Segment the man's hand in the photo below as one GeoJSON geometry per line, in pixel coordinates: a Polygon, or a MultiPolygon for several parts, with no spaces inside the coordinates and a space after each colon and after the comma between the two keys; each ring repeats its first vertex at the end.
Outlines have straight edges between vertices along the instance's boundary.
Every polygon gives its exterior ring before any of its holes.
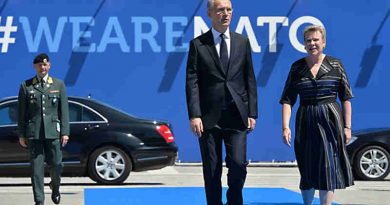
{"type": "Polygon", "coordinates": [[[67,145],[69,138],[69,136],[65,135],[61,137],[61,141],[62,147],[65,147],[67,145]]]}
{"type": "Polygon", "coordinates": [[[27,148],[28,146],[28,142],[26,138],[22,137],[19,138],[19,143],[23,148],[27,148]]]}
{"type": "Polygon", "coordinates": [[[256,124],[256,120],[253,118],[248,118],[248,128],[249,130],[253,130],[254,129],[256,124]]]}
{"type": "Polygon", "coordinates": [[[191,118],[190,121],[190,128],[193,133],[199,137],[203,136],[202,135],[203,130],[203,126],[201,118],[191,118]]]}

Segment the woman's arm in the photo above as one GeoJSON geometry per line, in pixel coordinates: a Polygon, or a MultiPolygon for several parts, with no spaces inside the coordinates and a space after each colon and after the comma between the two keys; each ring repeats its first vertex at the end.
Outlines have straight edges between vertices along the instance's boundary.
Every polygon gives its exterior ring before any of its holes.
{"type": "Polygon", "coordinates": [[[351,123],[352,116],[352,109],[351,102],[348,100],[342,102],[342,107],[344,119],[344,123],[343,128],[344,126],[345,141],[347,144],[350,140],[351,138],[351,134],[352,122],[351,123]]]}
{"type": "Polygon", "coordinates": [[[290,104],[288,104],[284,103],[282,107],[282,126],[283,142],[290,147],[291,147],[291,132],[289,124],[291,116],[291,111],[292,109],[290,104]]]}

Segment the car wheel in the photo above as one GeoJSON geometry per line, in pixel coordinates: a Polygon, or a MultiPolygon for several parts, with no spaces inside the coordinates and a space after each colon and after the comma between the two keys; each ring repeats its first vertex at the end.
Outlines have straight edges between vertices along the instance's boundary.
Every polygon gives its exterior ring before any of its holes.
{"type": "Polygon", "coordinates": [[[390,171],[389,164],[390,156],[387,150],[379,146],[369,146],[360,150],[357,154],[355,158],[354,165],[354,169],[356,174],[360,179],[367,180],[380,180],[384,179],[388,175],[390,171]]]}
{"type": "Polygon", "coordinates": [[[90,155],[88,165],[88,170],[90,178],[100,184],[119,184],[126,180],[129,175],[132,168],[131,161],[129,157],[125,152],[118,148],[113,146],[102,147],[97,149],[90,155]]]}

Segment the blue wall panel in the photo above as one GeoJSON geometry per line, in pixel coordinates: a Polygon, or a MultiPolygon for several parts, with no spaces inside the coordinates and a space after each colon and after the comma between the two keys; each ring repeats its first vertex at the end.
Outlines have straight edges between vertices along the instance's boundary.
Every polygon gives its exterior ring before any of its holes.
{"type": "MultiPolygon", "coordinates": [[[[48,52],[52,62],[51,75],[65,80],[69,95],[84,96],[91,94],[93,98],[110,104],[138,117],[169,120],[173,125],[175,137],[180,150],[178,158],[182,161],[199,161],[200,157],[197,139],[189,131],[184,89],[188,43],[196,34],[210,26],[206,11],[206,1],[156,0],[0,0],[0,47],[0,98],[17,95],[18,88],[21,81],[33,75],[32,59],[39,52],[48,52]],[[7,33],[16,41],[7,45],[2,36],[7,33]],[[13,25],[7,27],[7,19],[13,25]]],[[[356,97],[353,101],[353,129],[389,126],[390,107],[385,105],[390,99],[388,94],[390,70],[390,41],[388,37],[390,33],[390,2],[386,0],[347,1],[325,0],[279,0],[269,1],[247,0],[233,2],[234,9],[231,30],[237,30],[250,37],[253,50],[254,67],[258,83],[260,117],[256,129],[248,138],[248,158],[253,161],[282,161],[295,159],[293,151],[281,143],[281,107],[278,103],[288,71],[292,62],[306,55],[297,48],[302,42],[301,32],[305,26],[316,21],[320,22],[327,28],[327,45],[325,53],[342,59],[348,73],[356,97]],[[261,24],[270,20],[280,22],[275,25],[268,23],[261,24]]]]}

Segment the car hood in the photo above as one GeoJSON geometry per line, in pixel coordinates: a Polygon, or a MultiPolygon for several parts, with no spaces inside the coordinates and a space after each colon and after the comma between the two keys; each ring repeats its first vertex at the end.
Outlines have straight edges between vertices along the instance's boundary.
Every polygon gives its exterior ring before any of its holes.
{"type": "Polygon", "coordinates": [[[390,128],[369,128],[367,129],[363,129],[354,131],[353,134],[354,135],[358,137],[360,136],[367,135],[382,133],[381,134],[387,133],[390,134],[390,128]]]}

